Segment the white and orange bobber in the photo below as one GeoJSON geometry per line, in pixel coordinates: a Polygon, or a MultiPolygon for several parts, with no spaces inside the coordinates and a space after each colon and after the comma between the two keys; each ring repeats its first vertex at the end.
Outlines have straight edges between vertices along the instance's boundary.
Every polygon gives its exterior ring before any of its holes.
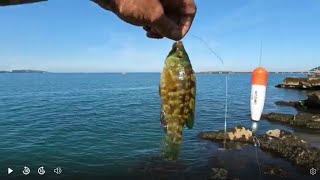
{"type": "Polygon", "coordinates": [[[251,111],[251,119],[254,121],[259,121],[261,117],[263,111],[265,100],[266,94],[266,90],[268,75],[268,73],[266,69],[262,67],[258,67],[252,72],[251,87],[251,99],[250,103],[251,111]]]}

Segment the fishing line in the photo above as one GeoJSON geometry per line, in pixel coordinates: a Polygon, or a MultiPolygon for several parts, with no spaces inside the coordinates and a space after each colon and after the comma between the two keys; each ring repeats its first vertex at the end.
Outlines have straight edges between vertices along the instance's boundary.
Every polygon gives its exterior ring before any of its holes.
{"type": "Polygon", "coordinates": [[[261,171],[260,164],[258,156],[258,150],[260,146],[260,142],[258,138],[254,135],[253,140],[255,148],[256,146],[255,150],[256,158],[259,170],[259,176],[261,180],[261,171]]]}
{"type": "Polygon", "coordinates": [[[224,65],[224,62],[220,56],[207,44],[209,43],[207,43],[201,38],[194,35],[192,35],[193,37],[199,40],[206,45],[211,52],[220,60],[223,65],[224,65]]]}
{"type": "Polygon", "coordinates": [[[224,150],[225,148],[226,139],[227,133],[226,134],[227,130],[227,120],[228,104],[228,77],[226,74],[226,79],[225,83],[226,81],[226,85],[225,89],[226,87],[226,91],[225,106],[225,115],[224,134],[225,132],[224,141],[224,150]]]}
{"type": "Polygon", "coordinates": [[[262,55],[262,40],[261,40],[260,53],[259,63],[259,67],[261,67],[262,55]]]}
{"type": "MultiPolygon", "coordinates": [[[[258,138],[254,135],[253,136],[253,140],[255,148],[255,152],[257,164],[259,169],[259,177],[261,180],[261,171],[259,159],[258,152],[258,150],[260,146],[260,142],[258,138]]],[[[259,67],[261,67],[262,55],[262,41],[261,39],[260,50],[259,65],[259,67]]],[[[254,130],[253,131],[254,133],[254,130]]]]}
{"type": "MultiPolygon", "coordinates": [[[[223,141],[224,146],[223,150],[225,150],[226,139],[227,135],[227,123],[228,107],[228,74],[229,73],[225,72],[226,74],[225,85],[226,83],[225,92],[226,90],[225,99],[225,109],[224,122],[225,120],[224,125],[224,143],[223,141]]],[[[208,43],[201,38],[197,36],[193,35],[191,35],[195,38],[199,40],[205,45],[206,45],[209,50],[220,60],[223,66],[223,71],[225,71],[225,68],[223,59],[210,47],[208,43]]]]}

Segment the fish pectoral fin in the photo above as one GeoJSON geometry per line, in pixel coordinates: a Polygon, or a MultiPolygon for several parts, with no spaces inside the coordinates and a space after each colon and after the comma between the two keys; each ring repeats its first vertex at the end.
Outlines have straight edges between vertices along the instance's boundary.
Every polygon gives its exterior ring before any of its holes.
{"type": "Polygon", "coordinates": [[[167,132],[167,125],[168,121],[166,117],[164,112],[162,110],[160,113],[160,122],[165,132],[167,132]]]}
{"type": "Polygon", "coordinates": [[[194,125],[194,113],[190,114],[186,122],[186,125],[188,129],[192,129],[194,125]]]}

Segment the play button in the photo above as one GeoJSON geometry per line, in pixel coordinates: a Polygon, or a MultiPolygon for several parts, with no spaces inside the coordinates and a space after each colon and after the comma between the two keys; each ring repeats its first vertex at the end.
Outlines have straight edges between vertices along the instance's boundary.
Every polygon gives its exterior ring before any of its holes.
{"type": "Polygon", "coordinates": [[[8,174],[11,174],[13,171],[11,168],[8,168],[8,174]]]}

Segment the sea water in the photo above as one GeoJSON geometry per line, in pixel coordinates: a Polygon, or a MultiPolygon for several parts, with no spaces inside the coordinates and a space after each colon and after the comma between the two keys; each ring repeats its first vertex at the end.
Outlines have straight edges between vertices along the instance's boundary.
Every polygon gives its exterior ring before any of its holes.
{"type": "MultiPolygon", "coordinates": [[[[119,174],[124,175],[147,174],[151,176],[160,176],[172,171],[180,175],[194,172],[196,177],[209,177],[211,168],[217,166],[226,168],[239,178],[248,176],[247,171],[253,172],[255,176],[259,175],[253,146],[238,146],[237,150],[224,152],[217,149],[221,145],[199,139],[198,134],[203,131],[219,130],[224,129],[225,91],[225,74],[197,74],[196,114],[194,129],[183,129],[183,140],[179,161],[174,163],[181,165],[170,165],[159,158],[161,139],[164,133],[159,121],[160,109],[160,100],[158,89],[160,73],[72,73],[16,74],[0,74],[0,176],[7,176],[7,167],[14,169],[12,176],[22,176],[23,166],[31,168],[31,174],[36,176],[38,167],[44,166],[47,177],[57,177],[52,170],[57,167],[61,167],[63,171],[60,176],[76,176],[81,177],[113,175],[119,174]]],[[[249,101],[250,103],[250,74],[229,74],[228,79],[228,110],[227,127],[232,128],[239,124],[251,128],[249,101]]],[[[281,83],[285,77],[294,75],[282,74],[270,74],[268,83],[266,100],[264,112],[296,113],[293,108],[276,106],[274,102],[279,100],[296,101],[306,98],[306,91],[279,89],[274,87],[277,83],[281,83]]],[[[290,128],[262,120],[259,123],[258,132],[263,133],[268,129],[279,128],[294,131],[290,128]]],[[[268,163],[274,162],[292,169],[289,162],[261,152],[262,165],[265,158],[268,163]]],[[[314,141],[319,135],[306,135],[311,139],[314,146],[319,146],[319,141],[314,141]]]]}

